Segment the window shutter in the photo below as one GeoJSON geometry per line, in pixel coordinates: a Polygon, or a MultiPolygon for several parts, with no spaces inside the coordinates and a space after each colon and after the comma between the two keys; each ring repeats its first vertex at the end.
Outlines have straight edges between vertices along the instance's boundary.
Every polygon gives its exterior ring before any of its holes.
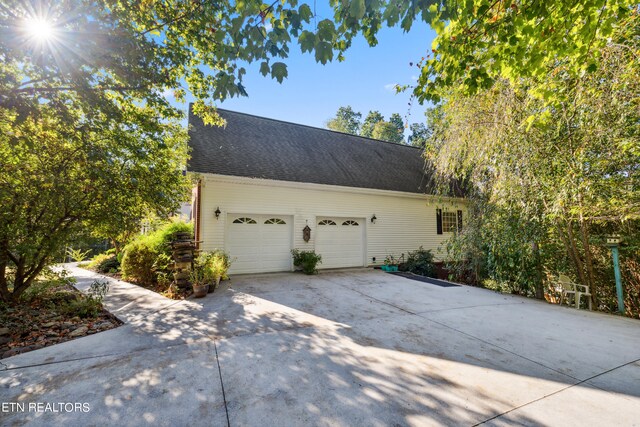
{"type": "Polygon", "coordinates": [[[462,217],[463,213],[462,210],[458,210],[457,213],[457,227],[458,231],[460,231],[462,230],[463,222],[462,217]]]}
{"type": "Polygon", "coordinates": [[[436,209],[436,219],[437,225],[436,223],[437,229],[437,234],[443,234],[442,219],[442,209],[436,209]]]}

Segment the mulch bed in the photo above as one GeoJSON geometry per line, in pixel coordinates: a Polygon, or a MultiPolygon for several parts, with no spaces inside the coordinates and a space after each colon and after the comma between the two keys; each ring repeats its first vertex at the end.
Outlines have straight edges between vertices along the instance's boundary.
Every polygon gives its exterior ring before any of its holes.
{"type": "Polygon", "coordinates": [[[437,279],[418,275],[412,273],[404,272],[388,272],[391,274],[403,277],[409,279],[442,287],[458,287],[461,286],[454,283],[437,279]]]}
{"type": "MultiPolygon", "coordinates": [[[[69,314],[59,313],[56,309],[42,302],[34,302],[28,305],[0,306],[0,355],[0,359],[7,358],[12,356],[99,332],[105,331],[119,326],[123,323],[116,317],[104,309],[94,318],[82,318],[69,314]]],[[[73,287],[72,292],[81,293],[73,287]]]]}

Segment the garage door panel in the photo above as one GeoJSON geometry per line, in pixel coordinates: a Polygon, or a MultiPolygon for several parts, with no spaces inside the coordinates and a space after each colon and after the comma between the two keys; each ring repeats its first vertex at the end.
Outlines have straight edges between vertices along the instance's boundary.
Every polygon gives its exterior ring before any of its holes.
{"type": "Polygon", "coordinates": [[[322,261],[321,268],[335,268],[364,266],[364,220],[355,218],[321,217],[317,221],[316,244],[316,252],[322,255],[322,261]]]}
{"type": "Polygon", "coordinates": [[[231,257],[236,259],[230,269],[230,273],[247,273],[285,271],[291,270],[291,263],[292,219],[288,216],[239,214],[229,214],[228,219],[228,227],[225,240],[227,249],[231,257]]]}

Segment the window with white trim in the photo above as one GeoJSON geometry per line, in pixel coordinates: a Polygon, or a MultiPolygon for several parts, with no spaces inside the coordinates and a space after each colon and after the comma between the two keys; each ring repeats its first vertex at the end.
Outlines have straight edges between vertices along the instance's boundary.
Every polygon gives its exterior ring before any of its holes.
{"type": "Polygon", "coordinates": [[[343,226],[359,226],[358,222],[351,220],[347,220],[342,223],[343,226]]]}

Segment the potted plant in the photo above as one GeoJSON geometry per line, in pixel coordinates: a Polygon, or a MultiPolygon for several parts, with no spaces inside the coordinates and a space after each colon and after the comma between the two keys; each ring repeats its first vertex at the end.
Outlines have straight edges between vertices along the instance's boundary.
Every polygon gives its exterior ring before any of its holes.
{"type": "Polygon", "coordinates": [[[317,273],[317,264],[322,263],[322,256],[315,253],[315,251],[302,251],[297,249],[293,249],[291,253],[293,257],[293,263],[295,267],[300,267],[305,274],[309,275],[317,273]]]}
{"type": "Polygon", "coordinates": [[[213,254],[209,262],[209,266],[213,280],[213,286],[209,288],[211,293],[216,289],[222,279],[228,279],[228,271],[232,263],[232,261],[227,253],[221,250],[216,250],[213,254]]]}
{"type": "Polygon", "coordinates": [[[384,263],[381,267],[382,270],[388,272],[397,272],[398,270],[398,260],[392,255],[387,255],[385,259],[384,263]]]}
{"type": "Polygon", "coordinates": [[[197,298],[203,297],[207,295],[209,288],[209,283],[210,279],[206,271],[206,266],[196,261],[193,266],[191,270],[189,275],[193,290],[194,296],[197,298]]]}

